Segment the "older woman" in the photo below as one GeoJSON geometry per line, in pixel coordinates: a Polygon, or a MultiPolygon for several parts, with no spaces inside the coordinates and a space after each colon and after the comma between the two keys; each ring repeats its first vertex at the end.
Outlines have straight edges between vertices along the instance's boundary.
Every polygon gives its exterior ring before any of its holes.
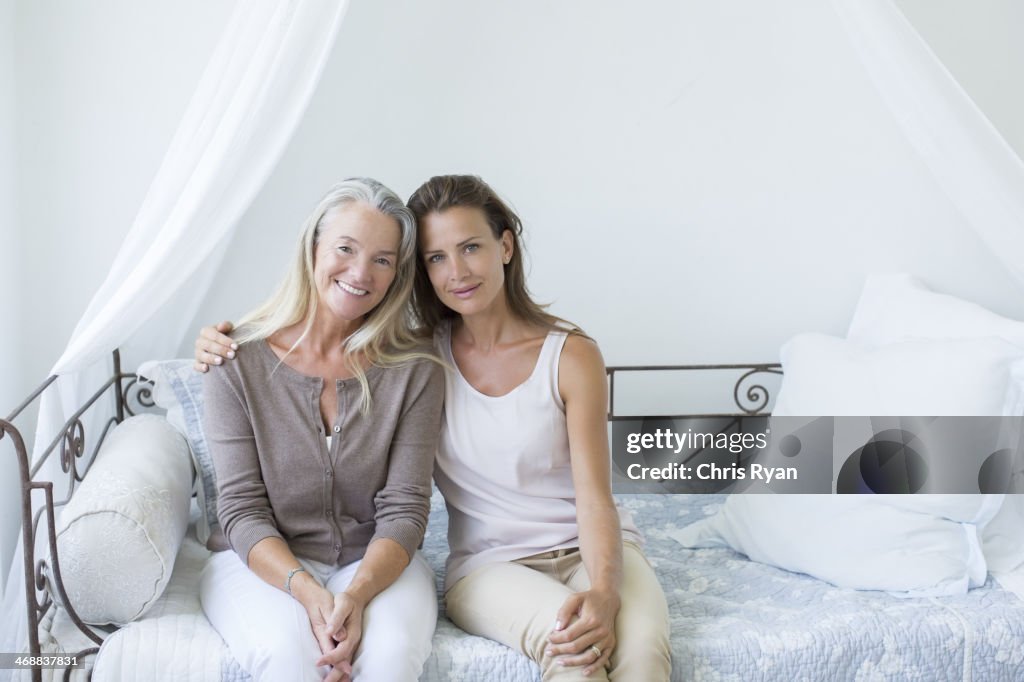
{"type": "MultiPolygon", "coordinates": [[[[408,201],[421,226],[413,305],[423,325],[434,333],[436,349],[452,370],[446,372],[445,407],[435,480],[449,508],[449,555],[445,579],[447,615],[463,629],[518,649],[541,665],[544,680],[610,679],[656,681],[670,678],[667,602],[655,575],[640,549],[641,535],[626,512],[617,509],[612,498],[606,424],[607,390],[604,365],[598,346],[574,326],[545,312],[530,296],[525,283],[520,219],[484,181],[474,176],[438,176],[423,184],[408,201]]],[[[230,342],[213,328],[204,328],[196,346],[197,370],[221,362],[230,342]]]]}
{"type": "Polygon", "coordinates": [[[436,619],[434,575],[417,551],[425,529],[443,393],[442,369],[406,327],[407,304],[413,280],[416,239],[414,218],[396,195],[375,180],[351,179],[331,188],[305,224],[291,270],[273,297],[241,322],[233,340],[240,352],[235,363],[205,378],[205,428],[219,481],[218,515],[233,552],[214,554],[203,572],[200,594],[204,610],[243,668],[256,680],[416,680],[428,655],[436,619]]]}

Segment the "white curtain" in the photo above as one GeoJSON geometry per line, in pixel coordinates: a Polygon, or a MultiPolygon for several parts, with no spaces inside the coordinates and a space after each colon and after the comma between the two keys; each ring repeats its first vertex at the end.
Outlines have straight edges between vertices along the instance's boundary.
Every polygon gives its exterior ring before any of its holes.
{"type": "MultiPolygon", "coordinates": [[[[61,378],[43,398],[36,436],[36,454],[53,439],[58,429],[109,373],[109,352],[127,342],[150,319],[175,307],[176,318],[147,351],[154,357],[168,357],[176,351],[185,330],[173,326],[183,318],[190,319],[239,220],[269,176],[302,117],[323,70],[347,5],[347,0],[261,0],[257,2],[239,2],[197,88],[153,182],[102,286],[93,298],[52,372],[61,378]]],[[[22,651],[27,641],[21,549],[19,545],[6,581],[0,651],[22,651]]],[[[85,423],[86,434],[94,440],[108,415],[95,415],[85,423]]],[[[44,478],[58,480],[59,462],[49,463],[44,478]]],[[[0,679],[8,679],[9,673],[0,670],[0,679]]]]}
{"type": "Polygon", "coordinates": [[[1017,281],[1024,287],[1024,163],[955,80],[891,0],[831,0],[868,75],[904,133],[950,200],[1017,281]]]}

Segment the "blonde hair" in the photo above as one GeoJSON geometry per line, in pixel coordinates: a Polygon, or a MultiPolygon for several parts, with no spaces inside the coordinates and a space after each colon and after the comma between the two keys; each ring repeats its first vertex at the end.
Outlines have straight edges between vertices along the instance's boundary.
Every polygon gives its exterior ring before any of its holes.
{"type": "Polygon", "coordinates": [[[378,181],[367,178],[351,178],[338,183],[327,192],[304,223],[295,255],[284,279],[269,299],[242,318],[234,338],[239,344],[266,339],[282,329],[301,323],[305,325],[301,334],[288,351],[293,352],[309,333],[318,309],[319,299],[314,278],[314,255],[324,224],[346,205],[362,202],[397,221],[401,235],[394,279],[380,303],[370,311],[362,325],[344,341],[346,366],[358,381],[362,390],[360,408],[365,414],[371,407],[371,395],[365,371],[357,359],[361,353],[375,366],[397,366],[418,358],[438,360],[433,354],[423,350],[425,340],[411,329],[408,305],[414,281],[417,242],[415,217],[396,194],[378,181]]]}

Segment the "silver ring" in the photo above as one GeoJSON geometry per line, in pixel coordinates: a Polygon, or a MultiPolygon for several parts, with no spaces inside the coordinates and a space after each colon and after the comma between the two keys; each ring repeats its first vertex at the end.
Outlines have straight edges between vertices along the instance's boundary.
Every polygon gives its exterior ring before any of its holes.
{"type": "Polygon", "coordinates": [[[595,645],[591,645],[590,648],[597,656],[598,660],[602,655],[602,653],[600,649],[595,645]]]}

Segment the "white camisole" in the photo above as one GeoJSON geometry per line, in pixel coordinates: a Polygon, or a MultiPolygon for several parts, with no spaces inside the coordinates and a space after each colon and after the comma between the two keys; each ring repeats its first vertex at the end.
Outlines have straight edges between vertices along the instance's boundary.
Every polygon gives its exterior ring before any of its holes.
{"type": "MultiPolygon", "coordinates": [[[[567,336],[566,332],[551,332],[546,337],[534,370],[526,380],[503,396],[495,397],[480,393],[461,375],[451,351],[450,324],[443,320],[434,336],[440,356],[454,369],[445,371],[445,399],[441,437],[434,478],[446,501],[449,517],[449,554],[445,585],[446,590],[478,567],[488,563],[513,560],[552,550],[579,546],[575,493],[572,479],[565,409],[557,388],[559,357],[567,336]]],[[[618,509],[624,539],[639,544],[642,539],[627,511],[618,509]]]]}

